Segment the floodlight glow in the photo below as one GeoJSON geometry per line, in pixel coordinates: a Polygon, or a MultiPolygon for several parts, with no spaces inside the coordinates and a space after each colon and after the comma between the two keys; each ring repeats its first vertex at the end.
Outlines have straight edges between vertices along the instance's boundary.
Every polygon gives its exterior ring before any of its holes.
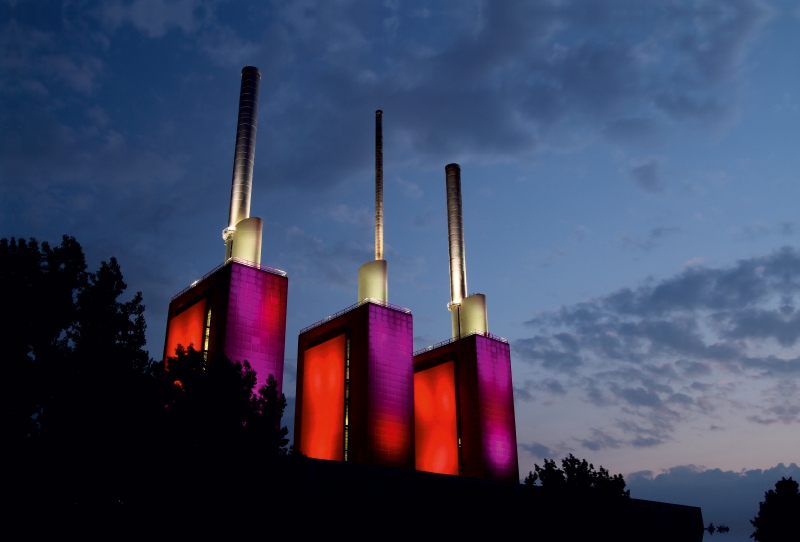
{"type": "Polygon", "coordinates": [[[458,475],[459,471],[455,375],[455,363],[451,361],[414,374],[416,465],[417,470],[445,474],[458,475]]]}
{"type": "Polygon", "coordinates": [[[340,335],[305,351],[302,390],[301,452],[312,458],[343,461],[344,427],[345,351],[345,335],[340,335]]]}

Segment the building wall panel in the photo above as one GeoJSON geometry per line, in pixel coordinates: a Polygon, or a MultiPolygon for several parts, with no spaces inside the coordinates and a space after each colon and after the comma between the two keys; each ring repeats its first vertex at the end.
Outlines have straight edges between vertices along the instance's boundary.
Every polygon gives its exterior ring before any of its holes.
{"type": "Polygon", "coordinates": [[[206,302],[205,298],[200,298],[192,305],[175,316],[169,321],[165,352],[167,357],[175,357],[176,348],[179,344],[187,349],[191,344],[195,350],[201,351],[203,347],[206,311],[206,302]]]}
{"type": "Polygon", "coordinates": [[[278,382],[279,390],[282,390],[285,347],[286,314],[288,279],[232,261],[227,311],[224,353],[230,359],[236,361],[247,360],[257,373],[257,389],[265,384],[269,375],[273,375],[278,382]]]}
{"type": "Polygon", "coordinates": [[[312,458],[341,461],[343,459],[344,441],[345,340],[345,335],[341,335],[305,351],[302,387],[302,419],[300,420],[301,434],[299,451],[312,458]]]}
{"type": "Polygon", "coordinates": [[[443,474],[458,475],[459,471],[455,369],[455,361],[449,361],[414,374],[415,412],[415,461],[417,470],[443,474]]]}
{"type": "Polygon", "coordinates": [[[481,415],[482,450],[486,478],[500,481],[517,482],[519,478],[510,353],[510,349],[508,344],[477,335],[475,341],[479,395],[481,415]]]}

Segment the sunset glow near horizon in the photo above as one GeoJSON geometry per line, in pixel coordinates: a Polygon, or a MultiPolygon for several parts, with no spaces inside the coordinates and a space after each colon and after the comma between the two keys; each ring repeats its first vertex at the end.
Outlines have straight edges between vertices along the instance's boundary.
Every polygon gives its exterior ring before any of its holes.
{"type": "MultiPolygon", "coordinates": [[[[460,163],[469,292],[486,293],[490,331],[510,341],[521,474],[570,453],[625,475],[636,496],[701,505],[708,519],[718,498],[704,489],[745,480],[742,469],[794,473],[800,460],[800,167],[800,11],[793,2],[730,1],[629,3],[580,1],[349,3],[132,0],[96,0],[80,7],[60,2],[3,2],[0,11],[3,38],[0,113],[5,128],[0,149],[0,237],[33,237],[56,244],[65,233],[82,243],[90,268],[115,255],[131,292],[144,292],[149,353],[161,357],[169,298],[222,262],[221,230],[227,222],[241,67],[255,65],[262,71],[251,210],[264,220],[262,263],[288,272],[289,282],[284,389],[290,402],[284,422],[292,426],[298,330],[355,302],[358,267],[374,257],[374,112],[383,110],[385,258],[389,263],[389,301],[413,310],[415,349],[450,337],[445,164],[460,163]]],[[[747,497],[749,510],[780,476],[747,497]]],[[[746,521],[726,539],[747,540],[746,521]]]]}

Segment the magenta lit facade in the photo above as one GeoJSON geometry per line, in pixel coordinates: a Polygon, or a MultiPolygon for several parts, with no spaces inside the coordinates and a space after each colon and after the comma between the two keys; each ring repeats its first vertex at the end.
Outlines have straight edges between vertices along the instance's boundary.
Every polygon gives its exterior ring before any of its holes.
{"type": "Polygon", "coordinates": [[[490,479],[514,481],[519,480],[511,365],[509,344],[491,339],[480,335],[475,335],[475,346],[477,362],[478,397],[481,413],[480,419],[482,452],[486,477],[490,479]]]}
{"type": "Polygon", "coordinates": [[[458,418],[458,437],[461,441],[459,452],[459,471],[464,476],[506,482],[519,482],[519,477],[512,380],[509,344],[504,340],[489,334],[474,334],[442,345],[432,349],[418,352],[414,359],[415,374],[451,362],[455,362],[458,418]]]}
{"type": "Polygon", "coordinates": [[[305,377],[304,353],[309,349],[345,334],[349,358],[349,395],[348,400],[346,460],[361,463],[414,469],[413,350],[413,326],[410,311],[393,306],[367,302],[303,332],[298,339],[298,363],[294,447],[314,458],[315,451],[307,448],[302,439],[303,422],[317,414],[305,410],[312,403],[303,399],[303,382],[305,377]]]}
{"type": "Polygon", "coordinates": [[[264,266],[232,261],[210,273],[193,286],[176,296],[170,303],[164,357],[175,356],[175,347],[180,343],[186,348],[191,341],[195,349],[204,352],[209,360],[223,355],[234,361],[248,361],[257,372],[257,388],[265,384],[269,375],[273,375],[282,391],[284,361],[288,280],[285,275],[264,266]],[[184,314],[201,315],[199,322],[186,321],[184,314]],[[180,321],[180,332],[175,332],[180,321]],[[199,335],[201,344],[196,344],[199,335]]]}
{"type": "Polygon", "coordinates": [[[227,313],[224,353],[231,360],[248,360],[257,373],[258,381],[257,388],[265,384],[268,375],[272,374],[278,381],[281,391],[284,365],[287,297],[288,280],[284,277],[236,263],[232,263],[227,313]]]}

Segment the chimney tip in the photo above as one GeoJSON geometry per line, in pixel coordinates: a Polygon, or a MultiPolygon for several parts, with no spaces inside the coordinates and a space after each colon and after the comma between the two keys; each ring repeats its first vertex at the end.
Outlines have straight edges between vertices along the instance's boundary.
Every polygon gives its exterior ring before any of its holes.
{"type": "Polygon", "coordinates": [[[256,73],[261,79],[262,75],[260,71],[257,67],[251,66],[247,66],[242,69],[241,75],[243,76],[247,74],[256,73]]]}

